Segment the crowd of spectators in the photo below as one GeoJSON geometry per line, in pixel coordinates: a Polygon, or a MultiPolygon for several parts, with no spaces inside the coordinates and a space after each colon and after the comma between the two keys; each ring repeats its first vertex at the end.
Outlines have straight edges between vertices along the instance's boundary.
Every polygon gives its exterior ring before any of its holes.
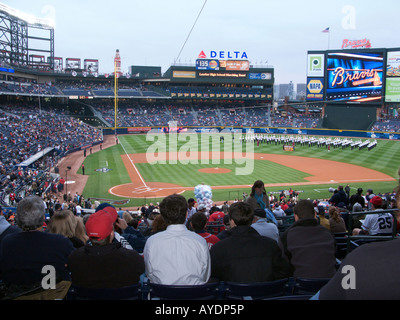
{"type": "MultiPolygon", "coordinates": [[[[179,105],[168,103],[161,103],[148,105],[135,103],[129,104],[123,102],[118,107],[118,123],[120,127],[168,126],[171,121],[175,121],[178,126],[233,126],[264,127],[269,126],[269,122],[267,109],[258,107],[257,106],[244,108],[236,105],[232,105],[228,108],[222,106],[200,105],[179,105]]],[[[309,115],[293,114],[287,117],[284,117],[278,114],[271,113],[271,127],[317,128],[321,122],[318,116],[309,115]]],[[[105,120],[112,126],[114,126],[115,118],[115,107],[111,104],[91,103],[102,115],[105,120]]]]}
{"type": "MultiPolygon", "coordinates": [[[[153,283],[186,285],[203,284],[212,281],[259,282],[291,277],[322,278],[335,278],[338,272],[334,233],[352,233],[356,235],[389,235],[391,228],[381,229],[373,215],[349,222],[349,212],[398,209],[397,192],[379,194],[370,189],[365,192],[359,187],[353,195],[349,186],[337,186],[330,199],[300,200],[295,190],[266,194],[262,181],[256,181],[249,195],[244,194],[242,199],[206,210],[181,196],[173,195],[154,206],[143,205],[135,214],[114,208],[108,204],[93,203],[79,194],[66,194],[63,189],[63,179],[56,180],[49,169],[55,167],[60,158],[70,151],[102,141],[101,131],[87,125],[55,109],[40,108],[29,105],[2,105],[0,109],[0,193],[3,204],[17,207],[17,211],[0,211],[0,276],[11,294],[36,285],[41,278],[40,263],[55,265],[60,280],[72,281],[73,284],[95,288],[104,287],[120,287],[137,283],[145,276],[153,283]],[[125,267],[119,272],[109,272],[106,281],[103,275],[117,262],[125,267]],[[19,165],[41,151],[42,156],[27,167],[19,165]],[[83,208],[95,210],[95,214],[84,214],[83,208]],[[50,148],[54,151],[45,155],[46,148],[50,148]],[[63,201],[58,200],[60,194],[64,195],[63,201]],[[187,220],[188,208],[192,216],[187,220]]],[[[213,126],[264,125],[267,120],[262,108],[238,108],[233,111],[221,108],[196,106],[184,107],[169,104],[139,105],[121,105],[118,117],[119,125],[136,126],[168,125],[170,121],[177,121],[178,125],[208,125],[213,126]]],[[[319,120],[315,117],[292,115],[288,117],[272,116],[271,121],[274,126],[302,127],[306,124],[313,128],[319,120]]],[[[99,104],[95,106],[107,121],[113,124],[113,106],[99,104]]],[[[385,222],[395,223],[400,233],[400,215],[396,212],[385,214],[385,222]]],[[[333,293],[321,291],[323,298],[333,293]]],[[[392,130],[387,125],[384,130],[392,130]]]]}
{"type": "MultiPolygon", "coordinates": [[[[220,106],[199,106],[193,105],[176,106],[167,103],[147,105],[135,103],[123,106],[119,111],[118,118],[119,126],[123,127],[150,126],[168,126],[169,121],[175,121],[181,126],[260,126],[306,128],[319,128],[322,122],[319,115],[296,113],[285,116],[272,114],[269,120],[266,110],[257,106],[243,108],[237,107],[232,111],[220,106]]],[[[55,82],[38,83],[34,80],[24,79],[16,77],[7,77],[9,79],[0,81],[0,91],[5,93],[52,96],[56,95],[95,96],[114,96],[114,85],[112,79],[105,81],[96,81],[89,79],[59,80],[55,82]]],[[[163,92],[166,97],[173,93],[186,94],[190,92],[195,94],[207,92],[211,94],[221,93],[230,94],[234,97],[240,96],[244,93],[258,96],[263,93],[259,89],[214,87],[197,88],[191,87],[172,87],[167,90],[160,88],[156,90],[151,86],[147,87],[139,84],[120,83],[118,87],[121,97],[128,96],[138,96],[143,97],[154,94],[159,95],[158,91],[163,92]]],[[[379,118],[372,126],[370,130],[396,133],[400,131],[400,120],[398,116],[385,116],[379,118]]],[[[105,120],[113,127],[115,119],[113,105],[102,105],[100,110],[105,120]]]]}
{"type": "Polygon", "coordinates": [[[400,117],[390,117],[388,118],[382,118],[376,121],[373,125],[371,130],[374,131],[390,132],[397,133],[395,132],[400,132],[400,117]]]}
{"type": "Polygon", "coordinates": [[[26,193],[40,194],[49,188],[54,178],[50,174],[50,169],[56,167],[59,160],[69,152],[103,140],[101,131],[85,124],[76,119],[62,113],[57,113],[57,109],[44,109],[30,105],[1,105],[0,110],[0,125],[2,129],[0,135],[0,187],[1,201],[10,203],[10,194],[15,193],[17,197],[26,193]],[[40,155],[31,161],[29,161],[34,155],[40,155]]]}
{"type": "MultiPolygon", "coordinates": [[[[316,200],[299,199],[299,194],[291,188],[277,193],[267,193],[261,180],[254,183],[248,195],[244,193],[242,199],[221,205],[214,204],[208,211],[192,199],[187,199],[180,195],[169,195],[161,203],[144,205],[135,212],[126,211],[106,203],[88,204],[96,213],[85,213],[75,210],[77,206],[86,206],[87,202],[78,194],[61,204],[53,202],[52,198],[26,197],[18,203],[17,211],[12,213],[2,212],[0,219],[0,268],[2,280],[6,286],[6,294],[15,294],[19,289],[37,285],[42,277],[40,266],[51,263],[55,267],[59,281],[71,281],[72,285],[90,288],[120,288],[136,284],[145,279],[155,284],[176,285],[198,285],[218,281],[229,281],[247,283],[270,281],[286,278],[334,279],[339,271],[335,235],[339,232],[349,232],[348,213],[358,210],[372,218],[359,221],[364,234],[368,234],[367,220],[373,219],[373,211],[398,208],[397,190],[386,194],[375,193],[369,189],[365,194],[360,187],[353,194],[349,185],[332,190],[332,198],[316,200]],[[292,218],[290,224],[283,227],[282,222],[287,217],[292,218]],[[45,209],[52,208],[48,218],[44,218],[45,209]],[[44,246],[47,250],[37,250],[38,243],[44,246]]],[[[396,223],[400,215],[394,210],[388,219],[396,223]]],[[[368,287],[359,294],[378,297],[368,287]]],[[[321,290],[321,297],[337,293],[321,290]]],[[[358,253],[363,244],[348,254],[358,253]]],[[[354,231],[359,229],[354,223],[354,231]]],[[[396,224],[398,233],[400,224],[396,224]]]]}

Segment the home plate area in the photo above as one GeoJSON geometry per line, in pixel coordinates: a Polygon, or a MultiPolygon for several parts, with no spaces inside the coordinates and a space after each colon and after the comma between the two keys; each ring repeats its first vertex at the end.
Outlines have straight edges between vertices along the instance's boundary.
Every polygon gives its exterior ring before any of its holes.
{"type": "Polygon", "coordinates": [[[139,194],[149,192],[157,192],[163,190],[162,188],[154,188],[148,187],[142,186],[144,187],[138,187],[133,190],[132,193],[137,194],[139,194]]]}
{"type": "Polygon", "coordinates": [[[138,185],[137,183],[133,183],[115,186],[108,191],[112,194],[121,197],[135,198],[158,197],[162,198],[174,193],[180,194],[187,190],[192,188],[186,188],[175,184],[163,183],[148,182],[144,185],[138,185]]]}

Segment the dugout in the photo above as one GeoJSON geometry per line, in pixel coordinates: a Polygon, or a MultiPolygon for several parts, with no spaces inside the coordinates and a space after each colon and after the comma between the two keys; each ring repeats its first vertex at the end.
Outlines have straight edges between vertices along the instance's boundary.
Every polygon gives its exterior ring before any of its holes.
{"type": "Polygon", "coordinates": [[[338,104],[330,105],[325,107],[322,127],[328,129],[353,130],[368,130],[371,126],[377,119],[377,111],[380,106],[374,105],[369,106],[363,105],[364,106],[358,105],[357,106],[338,104]]]}

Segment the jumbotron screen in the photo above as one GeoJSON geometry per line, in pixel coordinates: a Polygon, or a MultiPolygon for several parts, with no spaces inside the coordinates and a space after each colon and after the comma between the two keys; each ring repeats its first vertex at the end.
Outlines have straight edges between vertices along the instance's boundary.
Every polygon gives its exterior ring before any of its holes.
{"type": "Polygon", "coordinates": [[[331,101],[348,103],[352,102],[357,103],[378,103],[382,101],[382,94],[384,70],[384,54],[379,52],[377,53],[363,53],[340,52],[338,53],[328,53],[327,60],[327,79],[326,100],[331,101]]]}

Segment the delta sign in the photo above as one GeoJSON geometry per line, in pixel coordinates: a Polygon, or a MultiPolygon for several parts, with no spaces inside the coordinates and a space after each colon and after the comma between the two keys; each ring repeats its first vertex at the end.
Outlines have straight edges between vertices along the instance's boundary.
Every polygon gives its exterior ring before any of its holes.
{"type": "Polygon", "coordinates": [[[250,67],[250,62],[249,64],[247,53],[239,51],[210,51],[209,58],[202,50],[196,61],[196,70],[210,70],[217,71],[221,69],[229,71],[249,71],[250,67]]]}
{"type": "Polygon", "coordinates": [[[202,50],[198,57],[198,59],[208,59],[206,58],[215,59],[239,59],[243,60],[244,59],[248,59],[247,53],[246,52],[236,51],[210,51],[210,53],[208,57],[207,56],[202,50]]]}

